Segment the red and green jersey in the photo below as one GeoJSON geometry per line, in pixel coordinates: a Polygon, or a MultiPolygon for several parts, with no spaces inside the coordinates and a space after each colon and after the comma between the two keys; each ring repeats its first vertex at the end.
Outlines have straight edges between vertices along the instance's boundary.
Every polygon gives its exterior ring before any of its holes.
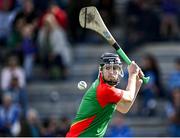
{"type": "Polygon", "coordinates": [[[112,117],[112,115],[116,108],[116,104],[121,98],[123,93],[122,90],[121,90],[109,85],[103,81],[101,73],[99,77],[99,78],[95,81],[87,91],[82,100],[78,111],[76,117],[73,122],[71,126],[69,131],[66,136],[69,137],[103,137],[106,131],[109,122],[112,117]]]}

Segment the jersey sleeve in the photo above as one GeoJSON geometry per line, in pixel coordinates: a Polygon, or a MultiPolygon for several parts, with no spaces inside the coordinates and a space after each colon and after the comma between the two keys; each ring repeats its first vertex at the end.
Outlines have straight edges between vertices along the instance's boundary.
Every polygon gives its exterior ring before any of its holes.
{"type": "Polygon", "coordinates": [[[98,87],[97,88],[97,97],[98,101],[102,107],[103,107],[108,104],[111,103],[118,103],[121,99],[123,95],[123,91],[122,90],[109,85],[105,83],[104,82],[101,75],[100,74],[99,80],[100,78],[100,82],[98,87]]]}

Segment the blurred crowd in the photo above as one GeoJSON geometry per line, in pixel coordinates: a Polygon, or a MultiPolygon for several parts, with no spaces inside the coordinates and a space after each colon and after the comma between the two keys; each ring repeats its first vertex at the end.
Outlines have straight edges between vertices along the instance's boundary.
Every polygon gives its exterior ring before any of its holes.
{"type": "Polygon", "coordinates": [[[0,136],[64,136],[67,130],[69,122],[68,118],[62,117],[57,120],[53,117],[45,118],[40,118],[37,112],[29,106],[27,87],[28,83],[37,78],[42,80],[44,79],[49,80],[53,79],[64,80],[68,78],[69,74],[68,66],[69,67],[72,59],[71,52],[71,46],[67,36],[68,19],[67,12],[58,5],[58,1],[48,0],[44,1],[22,0],[0,0],[0,46],[1,50],[0,54],[1,68],[1,75],[0,82],[1,80],[0,107],[0,136]],[[34,75],[34,66],[38,65],[41,66],[41,75],[34,75]],[[40,76],[43,78],[38,78],[40,76]]]}
{"type": "MultiPolygon", "coordinates": [[[[117,11],[115,11],[115,0],[85,0],[87,1],[79,0],[78,1],[72,0],[0,0],[0,69],[0,87],[1,91],[0,96],[0,136],[65,136],[70,123],[70,119],[64,116],[57,119],[53,115],[48,118],[39,118],[37,110],[29,108],[28,98],[27,85],[34,80],[67,80],[70,76],[70,67],[73,61],[73,48],[76,43],[82,43],[95,42],[89,32],[80,28],[79,23],[79,12],[82,7],[92,5],[96,6],[99,10],[107,26],[118,26],[119,21],[116,17],[117,11]],[[41,69],[35,70],[37,66],[41,69]]],[[[125,38],[122,42],[126,45],[125,50],[128,53],[147,42],[162,41],[180,41],[180,4],[179,0],[127,0],[125,4],[124,15],[124,19],[120,26],[123,30],[125,38]]],[[[146,75],[151,77],[150,83],[143,87],[140,97],[142,98],[142,105],[140,113],[144,116],[152,116],[156,115],[157,96],[158,98],[166,97],[169,101],[166,107],[166,114],[170,124],[169,128],[171,136],[180,136],[180,101],[180,59],[176,58],[174,70],[169,76],[165,92],[160,80],[159,68],[156,59],[151,55],[147,55],[143,58],[142,67],[146,75]]],[[[124,122],[121,116],[115,119],[114,124],[108,132],[107,136],[132,136],[132,132],[124,122]],[[116,124],[123,124],[119,126],[116,124]]]]}
{"type": "Polygon", "coordinates": [[[126,7],[125,14],[125,24],[126,29],[125,32],[125,37],[126,37],[124,42],[125,46],[127,52],[131,52],[133,49],[138,47],[145,43],[149,42],[168,41],[179,41],[180,39],[179,26],[180,28],[180,2],[177,0],[129,0],[126,7]]]}

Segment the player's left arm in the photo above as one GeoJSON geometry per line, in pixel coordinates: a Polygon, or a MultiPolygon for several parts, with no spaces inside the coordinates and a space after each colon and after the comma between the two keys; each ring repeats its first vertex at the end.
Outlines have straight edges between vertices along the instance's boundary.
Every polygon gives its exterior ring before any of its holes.
{"type": "MultiPolygon", "coordinates": [[[[136,84],[135,93],[134,97],[132,101],[125,101],[122,97],[121,100],[118,102],[116,110],[122,113],[127,113],[130,109],[133,104],[140,89],[143,81],[141,81],[143,80],[139,78],[142,78],[138,76],[143,76],[143,74],[141,70],[140,71],[139,75],[137,75],[136,80],[136,84]]],[[[124,90],[123,95],[125,95],[126,91],[125,92],[124,90]]]]}

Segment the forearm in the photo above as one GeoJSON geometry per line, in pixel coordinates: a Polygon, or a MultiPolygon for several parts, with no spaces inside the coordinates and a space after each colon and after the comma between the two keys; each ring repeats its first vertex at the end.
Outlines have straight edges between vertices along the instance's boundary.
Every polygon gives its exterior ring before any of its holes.
{"type": "Polygon", "coordinates": [[[128,79],[128,83],[126,89],[127,93],[129,97],[129,100],[132,101],[134,99],[136,91],[136,74],[132,74],[134,75],[130,75],[128,79]]]}
{"type": "MultiPolygon", "coordinates": [[[[137,80],[136,83],[135,88],[135,92],[133,96],[133,99],[132,99],[128,101],[122,100],[118,102],[117,106],[117,110],[122,113],[127,113],[133,104],[140,89],[142,82],[142,80],[137,80]]],[[[124,94],[127,95],[127,94],[125,93],[130,91],[125,91],[124,94]]]]}
{"type": "Polygon", "coordinates": [[[139,91],[142,84],[142,79],[139,78],[141,78],[145,75],[143,73],[140,69],[138,74],[134,74],[130,75],[129,79],[128,80],[127,90],[130,91],[130,95],[132,99],[132,101],[133,103],[136,98],[137,94],[139,91]]]}
{"type": "Polygon", "coordinates": [[[135,92],[132,102],[130,102],[127,104],[128,108],[130,108],[134,102],[140,89],[141,85],[140,84],[139,86],[137,81],[136,86],[135,92]]]}

